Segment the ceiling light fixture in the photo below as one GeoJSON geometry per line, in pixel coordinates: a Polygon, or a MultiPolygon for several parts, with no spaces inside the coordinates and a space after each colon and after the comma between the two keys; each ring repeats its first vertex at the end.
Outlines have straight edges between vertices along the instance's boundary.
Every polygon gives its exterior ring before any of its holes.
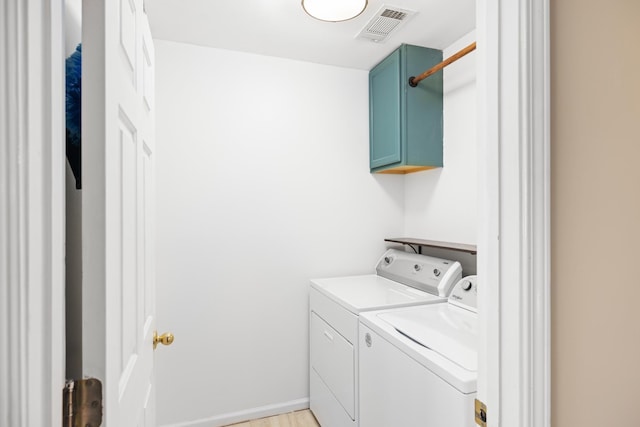
{"type": "Polygon", "coordinates": [[[302,0],[302,6],[307,14],[316,19],[329,22],[339,22],[349,20],[358,16],[364,11],[368,4],[368,0],[302,0]]]}

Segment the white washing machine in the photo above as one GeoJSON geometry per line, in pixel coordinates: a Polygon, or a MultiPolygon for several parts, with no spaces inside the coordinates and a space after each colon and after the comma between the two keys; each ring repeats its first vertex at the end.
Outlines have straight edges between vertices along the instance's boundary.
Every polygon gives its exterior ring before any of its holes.
{"type": "Polygon", "coordinates": [[[460,280],[454,287],[447,303],[365,313],[360,316],[359,345],[359,375],[360,427],[418,426],[441,427],[474,427],[474,404],[477,388],[477,276],[469,276],[460,280]]]}
{"type": "Polygon", "coordinates": [[[365,311],[438,303],[444,305],[453,286],[461,277],[462,271],[460,263],[452,261],[390,249],[377,261],[376,274],[312,280],[310,290],[310,408],[323,427],[358,426],[358,353],[359,315],[365,311]]]}

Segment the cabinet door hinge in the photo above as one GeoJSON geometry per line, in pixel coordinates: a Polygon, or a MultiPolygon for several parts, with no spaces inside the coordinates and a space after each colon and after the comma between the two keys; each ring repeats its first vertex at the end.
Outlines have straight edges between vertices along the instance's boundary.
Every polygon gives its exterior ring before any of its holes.
{"type": "Polygon", "coordinates": [[[97,427],[101,425],[103,405],[102,396],[102,384],[100,380],[93,378],[78,380],[68,380],[65,385],[63,392],[63,427],[97,427]]]}

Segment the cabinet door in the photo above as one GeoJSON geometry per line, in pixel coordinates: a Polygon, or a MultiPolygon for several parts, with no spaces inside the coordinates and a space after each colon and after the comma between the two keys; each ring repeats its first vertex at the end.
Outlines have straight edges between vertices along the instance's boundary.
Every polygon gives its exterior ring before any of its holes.
{"type": "Polygon", "coordinates": [[[400,162],[402,158],[401,119],[400,50],[398,49],[372,70],[369,76],[370,110],[370,168],[375,168],[400,162]]]}

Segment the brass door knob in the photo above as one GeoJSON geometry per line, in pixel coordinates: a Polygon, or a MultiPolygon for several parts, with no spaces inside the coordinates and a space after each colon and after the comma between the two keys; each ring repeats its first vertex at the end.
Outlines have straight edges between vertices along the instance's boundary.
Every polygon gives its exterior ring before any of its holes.
{"type": "Polygon", "coordinates": [[[153,345],[154,351],[159,343],[163,344],[163,345],[167,346],[172,344],[174,340],[174,336],[171,332],[167,332],[161,335],[157,335],[157,331],[154,331],[153,338],[153,345]]]}

